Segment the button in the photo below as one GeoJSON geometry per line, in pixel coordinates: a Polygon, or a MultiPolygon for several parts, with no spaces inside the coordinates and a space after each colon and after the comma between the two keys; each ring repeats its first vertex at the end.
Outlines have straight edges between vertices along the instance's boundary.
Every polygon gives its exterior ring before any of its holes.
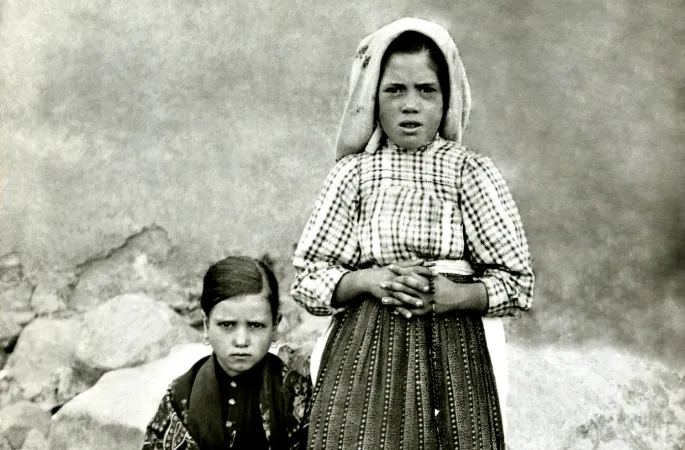
{"type": "Polygon", "coordinates": [[[237,387],[237,383],[235,381],[231,381],[230,384],[231,387],[235,388],[237,387]]]}
{"type": "Polygon", "coordinates": [[[228,403],[232,406],[235,405],[236,401],[233,399],[229,399],[228,403]]]}
{"type": "Polygon", "coordinates": [[[230,421],[227,421],[225,425],[227,425],[225,426],[229,428],[233,427],[234,423],[230,421]]]}

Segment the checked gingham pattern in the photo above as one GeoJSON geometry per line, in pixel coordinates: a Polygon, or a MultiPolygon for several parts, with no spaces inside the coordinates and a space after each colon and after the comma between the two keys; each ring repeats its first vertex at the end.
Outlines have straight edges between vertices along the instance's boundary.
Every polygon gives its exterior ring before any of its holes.
{"type": "Polygon", "coordinates": [[[532,302],[534,279],[528,245],[518,211],[502,176],[489,158],[437,137],[432,143],[414,152],[408,152],[387,141],[375,154],[361,153],[342,158],[329,173],[293,256],[293,263],[297,272],[291,291],[295,300],[314,315],[328,315],[336,311],[329,305],[335,288],[342,275],[361,267],[380,266],[412,258],[434,259],[468,259],[487,288],[489,305],[487,316],[515,315],[516,311],[530,309],[532,302]]]}

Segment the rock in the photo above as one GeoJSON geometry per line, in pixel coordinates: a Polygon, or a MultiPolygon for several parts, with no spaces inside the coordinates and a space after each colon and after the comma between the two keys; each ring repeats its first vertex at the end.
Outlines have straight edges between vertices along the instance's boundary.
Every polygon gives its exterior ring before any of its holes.
{"type": "Polygon", "coordinates": [[[166,389],[171,381],[185,372],[198,360],[211,352],[211,348],[200,344],[186,344],[175,348],[163,359],[155,361],[133,368],[116,370],[103,375],[96,385],[67,403],[54,415],[52,428],[49,438],[50,450],[79,450],[104,449],[137,450],[141,447],[145,428],[153,416],[166,389]]]}
{"type": "Polygon", "coordinates": [[[29,431],[27,435],[21,450],[49,450],[48,442],[45,435],[39,431],[35,429],[29,431]]]}
{"type": "Polygon", "coordinates": [[[0,435],[0,450],[16,450],[12,448],[8,440],[4,437],[0,435]]]}
{"type": "Polygon", "coordinates": [[[17,449],[21,448],[30,430],[35,429],[39,431],[44,436],[49,435],[51,424],[51,417],[49,413],[44,411],[37,405],[30,402],[22,401],[3,408],[0,412],[0,435],[6,438],[12,448],[17,449]]]}
{"type": "Polygon", "coordinates": [[[95,380],[105,372],[116,369],[134,366],[166,356],[172,347],[184,343],[200,341],[201,336],[199,332],[189,327],[180,316],[163,303],[141,294],[126,294],[114,298],[85,314],[82,322],[76,354],[76,367],[92,374],[95,380]]]}
{"type": "Polygon", "coordinates": [[[57,289],[50,287],[45,284],[38,284],[31,298],[31,309],[38,315],[49,315],[59,311],[66,310],[66,303],[59,293],[57,289]]]}
{"type": "Polygon", "coordinates": [[[163,268],[163,263],[170,251],[171,247],[166,231],[158,227],[145,230],[128,239],[126,243],[105,257],[92,260],[80,266],[79,279],[70,296],[67,306],[78,311],[87,311],[115,296],[136,292],[144,293],[157,300],[163,301],[176,309],[184,309],[188,304],[188,299],[185,291],[176,278],[163,268]]]}
{"type": "Polygon", "coordinates": [[[161,227],[155,225],[148,227],[144,227],[140,232],[130,236],[122,248],[123,251],[135,251],[148,256],[151,262],[156,263],[162,263],[167,259],[172,249],[171,243],[167,231],[161,227]]]}
{"type": "Polygon", "coordinates": [[[278,338],[279,342],[306,344],[313,346],[315,342],[325,331],[329,325],[331,320],[331,316],[314,316],[306,314],[302,318],[298,320],[298,324],[286,331],[282,332],[280,326],[278,330],[278,338]]]}
{"type": "Polygon", "coordinates": [[[23,280],[18,284],[12,286],[5,289],[0,292],[0,311],[31,311],[31,296],[35,287],[27,280],[23,280]]]}
{"type": "Polygon", "coordinates": [[[0,349],[4,353],[6,349],[11,348],[14,346],[22,329],[22,325],[20,325],[13,314],[14,313],[4,312],[0,316],[0,349]]]}
{"type": "Polygon", "coordinates": [[[298,305],[289,295],[282,295],[280,298],[280,310],[281,320],[277,330],[280,336],[286,335],[301,324],[306,313],[304,309],[298,305]]]}
{"type": "MultiPolygon", "coordinates": [[[[614,442],[604,443],[600,443],[598,447],[597,448],[596,446],[597,450],[624,450],[630,448],[630,445],[626,442],[622,440],[612,441],[614,442]]],[[[682,442],[685,443],[685,441],[682,442]]]]}
{"type": "Polygon", "coordinates": [[[0,409],[20,401],[25,400],[23,396],[24,392],[15,380],[10,376],[6,370],[2,370],[0,373],[0,409]]]}
{"type": "Polygon", "coordinates": [[[0,285],[18,285],[23,278],[23,268],[20,256],[18,252],[11,252],[0,256],[0,285]]]}
{"type": "Polygon", "coordinates": [[[58,388],[62,374],[66,371],[70,371],[77,342],[80,323],[80,318],[59,319],[47,318],[37,318],[23,330],[13,352],[9,357],[4,370],[7,374],[8,383],[0,401],[0,405],[10,401],[16,395],[7,393],[17,391],[13,388],[18,386],[22,392],[23,398],[30,399],[42,404],[46,408],[50,408],[60,403],[58,388]]]}
{"type": "Polygon", "coordinates": [[[11,286],[4,286],[0,293],[0,310],[2,314],[0,317],[0,350],[12,349],[21,330],[21,329],[33,319],[35,315],[31,308],[31,297],[34,288],[32,284],[26,280],[21,280],[19,283],[11,286]]]}
{"type": "Polygon", "coordinates": [[[508,399],[508,448],[515,450],[530,450],[556,448],[580,449],[597,448],[632,450],[657,448],[676,449],[685,441],[685,374],[680,374],[658,362],[644,359],[609,348],[567,349],[558,348],[528,349],[510,345],[509,357],[510,393],[508,399]]]}

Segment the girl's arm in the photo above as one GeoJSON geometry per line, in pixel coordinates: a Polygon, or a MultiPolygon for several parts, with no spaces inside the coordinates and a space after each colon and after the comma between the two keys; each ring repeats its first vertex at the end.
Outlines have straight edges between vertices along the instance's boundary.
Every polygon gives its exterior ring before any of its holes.
{"type": "MultiPolygon", "coordinates": [[[[518,210],[501,174],[489,158],[478,154],[474,154],[466,162],[461,179],[461,207],[468,254],[478,274],[477,280],[482,284],[485,290],[487,301],[486,315],[495,316],[513,315],[518,311],[527,310],[532,306],[534,283],[534,277],[528,245],[518,210]]],[[[461,287],[464,291],[460,308],[469,307],[474,302],[483,304],[478,292],[481,288],[466,284],[461,287]],[[472,290],[471,294],[467,294],[467,289],[472,290]]]]}
{"type": "Polygon", "coordinates": [[[294,253],[292,262],[296,270],[296,277],[291,287],[291,293],[296,302],[315,315],[329,315],[335,313],[335,308],[332,304],[333,294],[340,280],[347,274],[356,269],[359,263],[360,253],[356,231],[356,223],[359,205],[358,190],[359,178],[356,159],[352,156],[341,159],[329,174],[318,198],[294,253]]]}

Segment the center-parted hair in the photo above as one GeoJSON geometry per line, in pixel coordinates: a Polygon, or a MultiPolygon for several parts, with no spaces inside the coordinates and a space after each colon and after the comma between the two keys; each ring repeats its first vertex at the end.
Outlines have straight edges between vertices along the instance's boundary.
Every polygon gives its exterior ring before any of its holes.
{"type": "Polygon", "coordinates": [[[443,112],[447,111],[450,96],[449,85],[450,87],[448,66],[444,55],[435,42],[424,34],[416,31],[405,31],[399,35],[390,43],[382,57],[379,84],[382,77],[389,59],[394,54],[414,54],[426,51],[433,62],[436,66],[436,72],[442,93],[443,103],[443,112]]]}
{"type": "Polygon", "coordinates": [[[216,263],[209,268],[204,277],[202,294],[200,300],[200,304],[203,311],[208,316],[215,305],[220,302],[237,296],[259,294],[265,290],[271,309],[273,323],[276,324],[278,319],[279,303],[278,283],[273,272],[264,262],[245,256],[230,256],[216,263]]]}

